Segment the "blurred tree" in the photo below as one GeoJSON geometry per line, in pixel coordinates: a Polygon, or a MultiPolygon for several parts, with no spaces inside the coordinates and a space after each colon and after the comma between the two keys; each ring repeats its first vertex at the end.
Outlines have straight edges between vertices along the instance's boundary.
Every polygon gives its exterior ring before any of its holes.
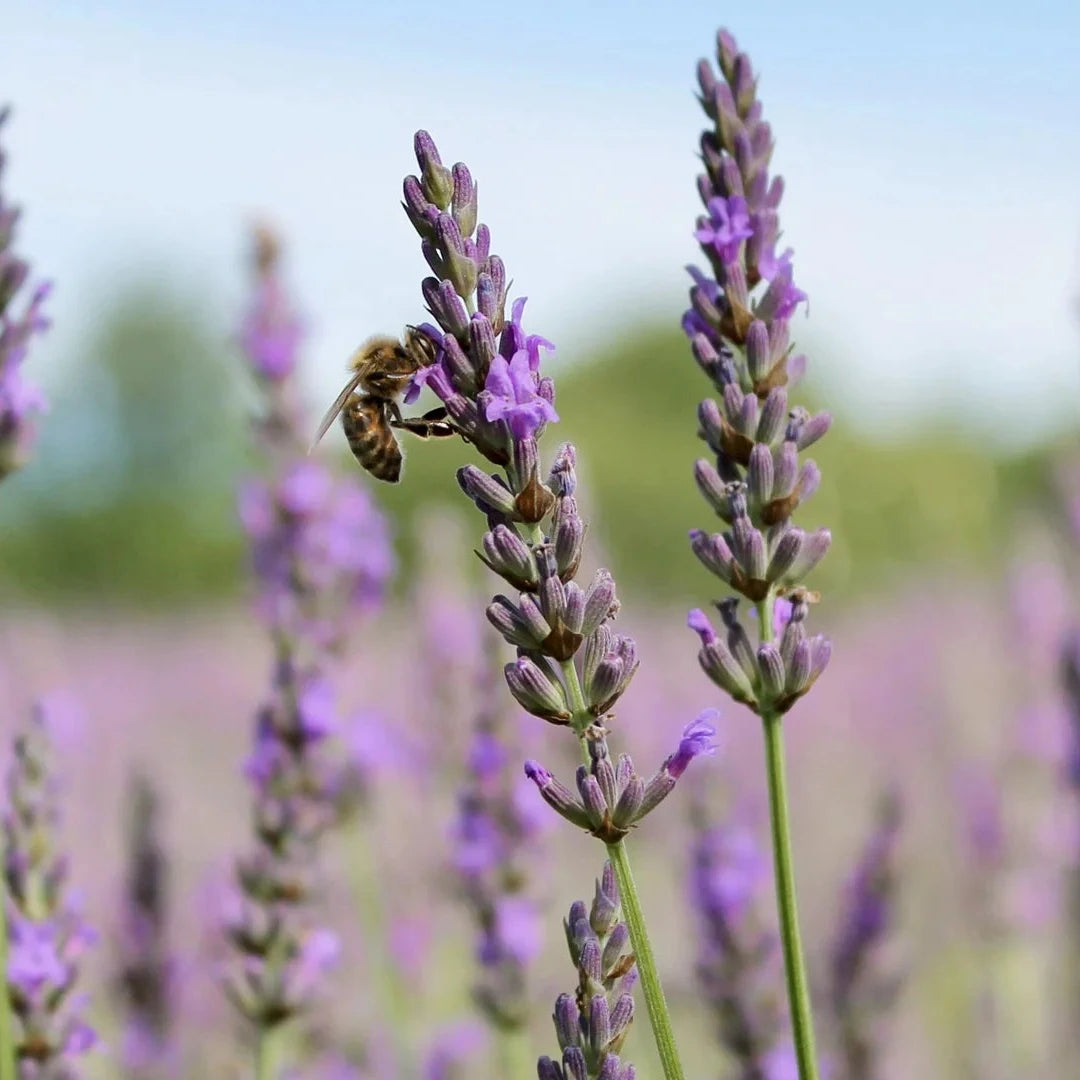
{"type": "MultiPolygon", "coordinates": [[[[245,549],[236,524],[234,490],[248,462],[244,375],[224,328],[215,326],[208,302],[147,285],[120,296],[81,356],[71,365],[72,377],[54,400],[33,465],[8,481],[0,508],[0,585],[37,598],[52,595],[172,605],[236,593],[246,580],[245,549]]],[[[557,373],[560,423],[548,432],[549,455],[559,440],[572,439],[579,446],[584,510],[625,587],[679,607],[700,604],[709,579],[689,554],[685,533],[692,527],[719,529],[695,491],[690,467],[705,445],[695,437],[697,403],[708,391],[678,330],[645,326],[631,331],[598,356],[562,364],[557,373]]],[[[1045,511],[1053,504],[1048,448],[1003,461],[942,422],[890,442],[874,442],[854,433],[839,417],[828,437],[812,450],[823,471],[823,485],[800,516],[805,527],[829,526],[835,549],[810,583],[835,594],[869,590],[921,573],[931,564],[996,561],[1006,554],[991,544],[1005,518],[1021,507],[1045,511]]],[[[407,459],[402,485],[371,484],[394,519],[406,572],[419,554],[412,530],[433,503],[464,507],[452,475],[464,460],[479,460],[456,440],[421,441],[404,436],[407,459]]],[[[336,429],[321,452],[340,455],[343,468],[357,468],[336,429]]],[[[814,405],[813,363],[810,384],[796,399],[814,405]]]]}
{"type": "Polygon", "coordinates": [[[7,586],[36,597],[48,593],[166,604],[231,588],[241,579],[243,548],[234,523],[234,486],[243,461],[246,432],[238,387],[241,373],[223,332],[215,332],[205,304],[162,287],[147,284],[120,295],[81,354],[67,365],[72,375],[53,396],[36,461],[21,478],[0,530],[0,563],[7,586]]]}

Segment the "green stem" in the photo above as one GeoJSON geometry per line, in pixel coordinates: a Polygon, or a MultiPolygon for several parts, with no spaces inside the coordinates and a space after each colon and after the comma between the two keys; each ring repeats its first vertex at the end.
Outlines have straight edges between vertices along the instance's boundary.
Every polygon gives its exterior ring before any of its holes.
{"type": "Polygon", "coordinates": [[[807,974],[799,926],[788,812],[782,726],[781,715],[769,713],[762,716],[766,746],[768,782],[778,910],[794,1042],[801,1080],[817,1080],[818,1075],[812,1014],[807,974]]]}
{"type": "Polygon", "coordinates": [[[349,846],[356,857],[348,862],[361,935],[368,955],[368,975],[373,987],[373,997],[377,1012],[376,1023],[383,1026],[394,1058],[393,1065],[399,1065],[404,1055],[403,1050],[410,1042],[405,1029],[411,1018],[405,1003],[405,994],[389,951],[389,934],[385,910],[381,900],[378,855],[370,822],[360,822],[353,826],[349,846]]]}
{"type": "Polygon", "coordinates": [[[667,1005],[662,988],[631,868],[625,840],[607,846],[608,854],[616,874],[621,899],[622,913],[628,929],[636,961],[642,990],[665,1080],[684,1080],[684,1072],[680,1061],[667,1005]]]}
{"type": "Polygon", "coordinates": [[[498,1035],[498,1055],[501,1075],[509,1080],[522,1080],[536,1073],[536,1057],[533,1053],[527,1030],[520,1027],[500,1029],[498,1035]]]}
{"type": "MultiPolygon", "coordinates": [[[[7,979],[8,965],[8,946],[6,912],[7,896],[6,891],[0,884],[0,1080],[16,1080],[16,1067],[14,1029],[11,1010],[7,979]]],[[[2,856],[3,838],[0,836],[0,856],[2,856]]],[[[0,857],[0,865],[4,861],[0,857]]]]}
{"type": "MultiPolygon", "coordinates": [[[[781,714],[764,710],[762,717],[766,747],[771,829],[778,909],[788,997],[800,1080],[818,1080],[817,1058],[807,971],[799,924],[790,830],[781,714]]],[[[774,636],[773,619],[775,595],[771,589],[764,599],[757,604],[761,643],[772,643],[774,636]]]]}
{"type": "Polygon", "coordinates": [[[277,1080],[277,1073],[280,1044],[280,1026],[269,1029],[260,1029],[256,1036],[255,1059],[255,1080],[277,1080]]]}

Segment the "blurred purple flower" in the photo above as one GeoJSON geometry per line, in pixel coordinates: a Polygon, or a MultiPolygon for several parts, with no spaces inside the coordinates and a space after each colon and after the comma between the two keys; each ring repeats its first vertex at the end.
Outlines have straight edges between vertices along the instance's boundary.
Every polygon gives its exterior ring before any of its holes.
{"type": "Polygon", "coordinates": [[[253,298],[240,330],[239,342],[257,374],[270,381],[279,382],[289,378],[296,368],[302,336],[302,323],[292,308],[287,294],[277,272],[278,242],[271,230],[259,227],[255,234],[255,261],[259,276],[253,298]]]}
{"type": "Polygon", "coordinates": [[[482,1050],[487,1042],[487,1034],[478,1023],[466,1021],[445,1028],[436,1035],[427,1053],[423,1068],[423,1080],[465,1080],[472,1072],[467,1067],[468,1059],[482,1050]]]}
{"type": "Polygon", "coordinates": [[[42,710],[38,708],[28,729],[15,738],[13,760],[6,778],[7,805],[2,820],[8,943],[7,985],[15,1022],[16,1056],[34,1058],[44,1075],[74,1075],[76,1067],[74,1059],[95,1048],[96,1035],[80,1017],[86,1001],[74,991],[82,956],[97,940],[97,934],[83,921],[81,897],[66,887],[67,859],[58,851],[59,787],[52,773],[49,742],[42,710]]]}
{"type": "MultiPolygon", "coordinates": [[[[21,370],[32,338],[48,328],[49,322],[42,310],[52,288],[47,284],[37,285],[20,314],[14,314],[12,302],[21,291],[30,274],[30,265],[11,250],[19,212],[5,201],[0,190],[0,480],[21,466],[28,457],[34,434],[32,417],[46,409],[44,394],[24,380],[21,370]]],[[[8,117],[8,108],[0,108],[0,132],[8,117]]],[[[0,147],[0,179],[5,165],[5,155],[0,147]]]]}

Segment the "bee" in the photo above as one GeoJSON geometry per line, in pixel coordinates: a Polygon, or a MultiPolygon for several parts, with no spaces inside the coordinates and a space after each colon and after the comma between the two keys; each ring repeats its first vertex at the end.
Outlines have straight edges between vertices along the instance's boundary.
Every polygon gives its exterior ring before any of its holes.
{"type": "Polygon", "coordinates": [[[457,433],[443,408],[434,409],[420,417],[408,418],[402,416],[398,401],[416,371],[435,362],[435,348],[428,336],[414,327],[407,327],[403,341],[387,336],[373,336],[357,350],[350,362],[353,374],[322,420],[312,445],[320,441],[339,414],[350,449],[361,466],[378,479],[395,484],[400,478],[403,455],[394,430],[406,430],[422,438],[451,436],[457,433]]]}

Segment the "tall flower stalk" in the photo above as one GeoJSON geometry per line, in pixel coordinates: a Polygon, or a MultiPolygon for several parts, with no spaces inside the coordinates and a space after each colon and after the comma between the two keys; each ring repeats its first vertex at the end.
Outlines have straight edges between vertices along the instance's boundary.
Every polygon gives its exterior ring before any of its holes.
{"type": "Polygon", "coordinates": [[[896,919],[898,880],[897,851],[901,822],[901,806],[898,794],[892,790],[883,797],[873,829],[848,880],[840,912],[840,920],[831,955],[830,1000],[839,1038],[839,1049],[845,1080],[878,1080],[881,1073],[883,1028],[900,992],[901,978],[891,946],[896,919]]]}
{"type": "Polygon", "coordinates": [[[736,596],[717,603],[724,629],[718,634],[704,612],[695,609],[688,622],[701,638],[700,662],[707,675],[733,698],[760,715],[764,731],[777,896],[795,1043],[802,1080],[817,1080],[817,1065],[808,981],[798,921],[782,731],[782,716],[807,692],[828,663],[831,645],[823,636],[809,637],[805,625],[813,595],[800,586],[803,579],[824,555],[831,540],[827,530],[808,533],[792,524],[792,514],[817,489],[821,475],[812,460],[800,463],[799,454],[827,432],[828,414],[811,415],[790,403],[788,393],[805,368],[805,356],[792,356],[789,321],[806,295],[794,285],[790,250],[776,254],[783,181],[768,174],[774,139],[757,97],[757,81],[747,57],[723,29],[716,40],[719,77],[705,59],[697,67],[701,103],[710,122],[700,141],[704,170],[697,185],[706,212],[698,220],[695,234],[711,273],[690,268],[694,282],[683,324],[697,362],[718,393],[698,406],[699,433],[713,456],[695,463],[695,479],[702,496],[727,527],[723,533],[691,532],[691,547],[705,567],[757,610],[756,644],[741,622],[736,596]]]}
{"type": "MultiPolygon", "coordinates": [[[[45,409],[46,402],[40,391],[25,380],[21,369],[33,337],[49,326],[43,308],[51,287],[48,283],[38,284],[26,301],[24,287],[30,275],[30,265],[12,250],[20,210],[8,204],[0,188],[0,482],[25,463],[33,440],[34,430],[33,417],[45,409]]],[[[0,1080],[15,1080],[16,1069],[14,1028],[9,994],[0,994],[0,1080]]],[[[8,936],[15,931],[8,924],[7,903],[0,903],[0,974],[8,970],[12,947],[8,936]]],[[[11,858],[5,835],[0,840],[0,859],[6,866],[11,858]]],[[[0,134],[8,118],[10,110],[0,106],[0,134]]],[[[2,181],[6,155],[0,145],[0,177],[2,181]]]]}
{"type": "Polygon", "coordinates": [[[244,770],[253,795],[253,847],[236,865],[237,900],[225,920],[225,932],[240,961],[225,981],[229,999],[253,1025],[257,1080],[275,1078],[283,1065],[282,1029],[309,1006],[339,954],[337,934],[319,923],[319,840],[334,821],[343,772],[329,756],[328,745],[340,722],[331,666],[358,614],[378,604],[393,563],[385,523],[367,493],[352,480],[338,480],[305,454],[309,428],[295,376],[302,331],[279,277],[277,243],[269,233],[259,232],[255,246],[255,298],[242,330],[241,342],[264,400],[253,427],[266,465],[264,479],[249,482],[241,491],[241,517],[249,535],[259,588],[258,607],[275,649],[271,691],[257,712],[253,748],[244,770]]]}
{"type": "Polygon", "coordinates": [[[16,1023],[6,1034],[5,1055],[12,1048],[19,1068],[9,1076],[76,1079],[83,1075],[82,1058],[97,1045],[97,1036],[82,1017],[86,999],[76,992],[80,960],[97,937],[83,919],[81,907],[67,887],[68,862],[59,845],[59,785],[53,773],[45,712],[40,705],[27,729],[15,738],[13,759],[6,778],[6,805],[3,816],[5,905],[9,938],[5,969],[6,993],[16,1023]]]}
{"type": "MultiPolygon", "coordinates": [[[[44,410],[46,404],[42,393],[25,379],[21,369],[33,337],[47,329],[49,323],[42,309],[52,287],[47,283],[37,284],[27,299],[24,287],[30,276],[30,265],[12,250],[19,213],[17,208],[9,205],[0,190],[0,481],[25,464],[34,436],[33,417],[44,410]]],[[[0,108],[0,132],[9,116],[7,108],[0,108]]],[[[4,169],[5,155],[0,146],[0,180],[4,169]]]]}
{"type": "Polygon", "coordinates": [[[495,698],[492,675],[486,669],[478,692],[482,703],[468,759],[467,780],[459,795],[454,832],[454,861],[463,896],[476,928],[475,956],[478,972],[473,995],[479,1009],[497,1035],[506,1076],[520,1074],[523,1060],[528,1068],[529,970],[542,945],[541,915],[532,892],[539,857],[540,807],[514,756],[514,740],[509,737],[500,699],[495,698]]]}
{"type": "Polygon", "coordinates": [[[738,825],[709,825],[697,814],[690,878],[690,902],[697,921],[696,972],[702,996],[711,1011],[717,1037],[736,1065],[738,1080],[780,1080],[790,1074],[791,1054],[782,1001],[773,984],[779,972],[778,942],[774,930],[763,921],[761,905],[771,884],[767,859],[748,828],[738,825]]]}
{"type": "Polygon", "coordinates": [[[490,622],[519,655],[503,669],[511,695],[528,713],[570,730],[577,739],[583,764],[578,771],[576,796],[536,762],[526,763],[527,774],[561,815],[605,842],[618,887],[666,1080],[683,1074],[625,843],[628,832],[670,792],[691,759],[711,749],[714,730],[704,718],[689,724],[677,749],[650,780],[638,776],[628,755],[612,760],[607,739],[613,707],[627,688],[639,664],[635,642],[614,629],[618,605],[614,579],[602,569],[586,588],[576,582],[586,529],[577,507],[574,447],[563,445],[547,474],[541,465],[539,441],[546,426],[556,420],[554,382],[541,372],[543,357],[555,346],[523,328],[524,298],[507,305],[508,277],[502,260],[491,252],[490,230],[478,222],[477,187],[465,164],[445,167],[430,136],[421,130],[414,139],[420,174],[404,180],[404,209],[421,238],[423,253],[432,271],[420,288],[435,323],[421,328],[433,342],[436,360],[417,374],[405,398],[411,404],[426,384],[442,402],[450,423],[496,470],[493,474],[469,464],[458,471],[458,483],[488,521],[478,554],[511,590],[494,598],[486,611],[490,622]]]}
{"type": "Polygon", "coordinates": [[[118,995],[126,1019],[121,1048],[123,1073],[132,1080],[162,1080],[175,1074],[178,1065],[173,1036],[176,982],[176,972],[168,937],[169,894],[167,861],[159,836],[159,806],[156,792],[149,781],[139,775],[133,782],[129,799],[127,872],[122,899],[118,946],[119,966],[116,976],[118,995]]]}
{"type": "Polygon", "coordinates": [[[555,1003],[553,1019],[561,1054],[559,1062],[545,1055],[539,1059],[537,1068],[538,1080],[634,1080],[635,1068],[618,1058],[634,1017],[633,988],[637,980],[634,954],[628,951],[631,936],[622,915],[615,870],[606,862],[590,908],[582,901],[573,902],[564,926],[571,959],[579,978],[574,993],[561,993],[555,1003]]]}

